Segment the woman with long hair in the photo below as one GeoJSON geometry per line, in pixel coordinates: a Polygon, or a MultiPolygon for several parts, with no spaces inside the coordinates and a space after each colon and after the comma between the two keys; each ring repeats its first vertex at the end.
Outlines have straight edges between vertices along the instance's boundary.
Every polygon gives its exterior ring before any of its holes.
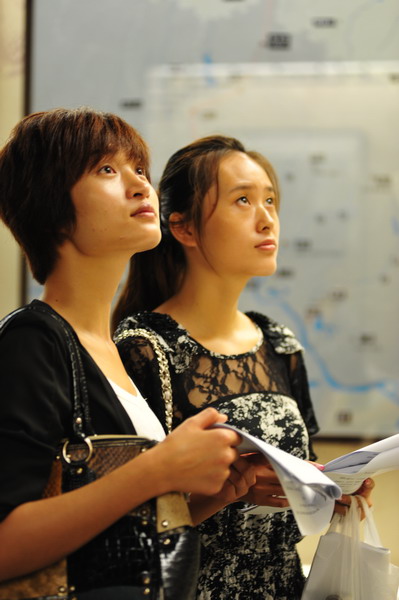
{"type": "MultiPolygon", "coordinates": [[[[163,237],[160,246],[131,260],[129,276],[114,314],[114,323],[120,322],[114,335],[127,372],[136,372],[138,385],[145,396],[159,397],[156,365],[145,338],[130,338],[129,331],[142,328],[157,335],[167,354],[171,371],[175,426],[209,405],[227,415],[230,423],[300,458],[315,459],[309,437],[319,431],[310,397],[301,345],[290,330],[262,314],[251,312],[244,314],[238,307],[241,292],[252,277],[271,276],[275,272],[279,240],[279,214],[280,192],[276,175],[269,161],[259,153],[249,151],[236,139],[223,136],[210,136],[196,141],[174,153],[167,163],[159,184],[163,237]]],[[[301,597],[304,581],[296,546],[301,536],[275,473],[253,456],[257,471],[257,483],[242,500],[267,506],[265,515],[246,513],[242,504],[232,504],[200,525],[202,558],[198,594],[199,600],[296,600],[301,597]]]]}

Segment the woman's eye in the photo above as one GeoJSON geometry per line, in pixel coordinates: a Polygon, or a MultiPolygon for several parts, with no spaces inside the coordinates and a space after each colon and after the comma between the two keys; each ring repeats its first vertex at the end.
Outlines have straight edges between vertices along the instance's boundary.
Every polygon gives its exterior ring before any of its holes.
{"type": "Polygon", "coordinates": [[[266,199],[266,204],[270,205],[274,205],[275,203],[275,199],[272,197],[270,197],[266,199]]]}
{"type": "Polygon", "coordinates": [[[247,197],[245,196],[243,196],[239,198],[238,197],[237,202],[240,204],[249,204],[249,201],[247,197]]]}
{"type": "Polygon", "coordinates": [[[101,167],[98,172],[101,173],[103,173],[110,174],[115,172],[113,168],[109,165],[105,165],[101,167]]]}
{"type": "Polygon", "coordinates": [[[146,176],[146,173],[144,168],[142,167],[137,167],[136,170],[136,172],[140,175],[146,176]]]}

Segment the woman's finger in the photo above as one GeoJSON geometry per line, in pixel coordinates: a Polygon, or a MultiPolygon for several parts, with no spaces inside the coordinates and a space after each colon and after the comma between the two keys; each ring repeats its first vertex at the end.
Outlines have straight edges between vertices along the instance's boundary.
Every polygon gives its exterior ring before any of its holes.
{"type": "Polygon", "coordinates": [[[268,506],[285,507],[289,505],[289,503],[286,497],[282,488],[280,486],[278,489],[267,487],[268,488],[261,487],[257,485],[252,486],[245,498],[246,501],[255,504],[262,506],[268,506]]]}
{"type": "Polygon", "coordinates": [[[239,459],[234,462],[230,469],[230,474],[227,480],[236,487],[238,495],[243,495],[247,493],[248,489],[256,483],[256,474],[254,468],[250,465],[243,459],[239,459]]]}
{"type": "Polygon", "coordinates": [[[360,495],[366,500],[369,507],[373,506],[372,505],[371,496],[372,491],[375,486],[375,483],[373,479],[369,478],[365,479],[360,487],[355,493],[355,495],[360,495]]]}
{"type": "Polygon", "coordinates": [[[362,496],[366,501],[370,508],[372,504],[370,496],[375,484],[374,480],[368,477],[354,494],[350,495],[344,495],[335,502],[334,512],[341,515],[345,515],[354,497],[355,497],[359,508],[361,516],[362,521],[365,517],[365,513],[361,501],[355,496],[362,496]]]}

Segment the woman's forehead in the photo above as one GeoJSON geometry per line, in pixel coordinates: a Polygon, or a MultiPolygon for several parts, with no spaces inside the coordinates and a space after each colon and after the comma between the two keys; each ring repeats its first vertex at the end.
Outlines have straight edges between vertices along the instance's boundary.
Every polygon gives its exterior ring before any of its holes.
{"type": "Polygon", "coordinates": [[[252,158],[241,152],[232,152],[220,161],[218,173],[218,183],[220,188],[222,187],[232,191],[243,188],[247,188],[260,185],[272,192],[273,190],[272,183],[265,169],[252,158]]]}

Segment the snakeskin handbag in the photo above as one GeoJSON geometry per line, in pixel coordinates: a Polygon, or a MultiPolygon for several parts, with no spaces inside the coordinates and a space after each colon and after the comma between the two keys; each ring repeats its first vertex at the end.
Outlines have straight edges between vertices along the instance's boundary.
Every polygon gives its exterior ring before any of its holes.
{"type": "MultiPolygon", "coordinates": [[[[196,595],[199,561],[199,535],[193,527],[185,496],[176,492],[154,498],[134,509],[82,547],[57,563],[31,574],[0,583],[0,600],[134,600],[139,597],[153,600],[192,600],[196,595]]],[[[31,305],[15,311],[0,323],[0,334],[14,315],[26,310],[37,310],[45,312],[58,321],[65,335],[70,355],[74,395],[73,404],[73,439],[64,441],[53,463],[51,473],[43,497],[50,497],[79,488],[108,473],[152,447],[157,442],[134,435],[86,435],[91,429],[85,376],[76,335],[67,322],[48,306],[44,305],[31,305]]],[[[166,358],[155,337],[145,332],[151,339],[158,361],[165,403],[165,416],[170,429],[172,410],[172,400],[169,371],[166,358]]]]}

